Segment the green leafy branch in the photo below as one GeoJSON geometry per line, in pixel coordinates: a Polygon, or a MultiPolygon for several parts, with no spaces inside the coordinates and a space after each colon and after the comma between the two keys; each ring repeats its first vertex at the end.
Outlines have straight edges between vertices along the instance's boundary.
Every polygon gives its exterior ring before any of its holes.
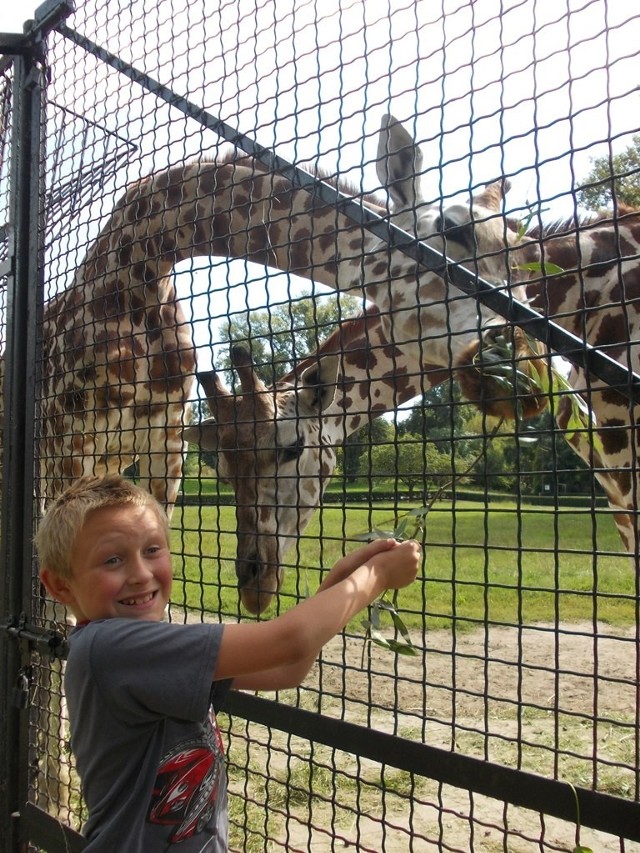
{"type": "MultiPolygon", "coordinates": [[[[391,600],[387,589],[369,608],[369,618],[360,621],[365,630],[365,637],[375,644],[396,654],[411,656],[417,655],[417,651],[411,640],[409,631],[398,612],[398,600],[399,590],[392,591],[391,600]],[[387,615],[391,620],[394,636],[390,639],[383,634],[383,622],[387,615]]],[[[484,445],[481,450],[471,461],[465,470],[440,486],[434,493],[426,505],[409,511],[395,521],[395,526],[391,528],[375,527],[371,530],[354,537],[356,541],[370,541],[376,538],[391,538],[401,541],[413,539],[424,540],[426,517],[432,507],[456,481],[468,475],[486,453],[484,445]]],[[[489,438],[493,437],[498,431],[503,422],[502,418],[491,432],[489,438]]]]}
{"type": "Polygon", "coordinates": [[[602,453],[604,449],[600,438],[596,431],[596,419],[583,397],[572,387],[566,378],[552,366],[546,371],[540,371],[535,363],[531,361],[531,367],[536,373],[538,387],[550,397],[555,396],[565,396],[568,400],[571,408],[564,436],[567,441],[571,440],[578,432],[587,433],[592,446],[597,452],[602,453]]]}
{"type": "MultiPolygon", "coordinates": [[[[540,367],[534,358],[528,362],[529,373],[513,365],[513,342],[507,338],[502,329],[498,327],[490,327],[483,338],[483,345],[474,356],[474,366],[492,379],[497,386],[508,396],[515,394],[517,408],[521,407],[521,396],[567,397],[570,407],[570,412],[564,437],[568,442],[579,432],[588,434],[592,446],[598,453],[603,451],[602,443],[596,431],[596,419],[583,397],[572,387],[566,378],[550,363],[540,367]]],[[[531,352],[536,353],[537,342],[530,336],[525,333],[527,343],[531,352]]]]}
{"type": "Polygon", "coordinates": [[[576,808],[576,838],[575,836],[576,843],[571,853],[593,853],[593,849],[581,845],[580,843],[581,821],[579,800],[577,792],[573,784],[567,783],[573,792],[576,808]]]}

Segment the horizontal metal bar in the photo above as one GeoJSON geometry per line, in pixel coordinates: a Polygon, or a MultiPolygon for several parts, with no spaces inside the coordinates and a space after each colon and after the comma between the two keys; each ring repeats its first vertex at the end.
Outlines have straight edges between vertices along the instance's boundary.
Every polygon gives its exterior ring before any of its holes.
{"type": "Polygon", "coordinates": [[[87,841],[83,836],[32,803],[26,803],[20,812],[20,837],[23,842],[30,842],[48,853],[81,853],[87,845],[87,841]]]}
{"type": "Polygon", "coordinates": [[[2,54],[2,64],[0,67],[2,70],[10,66],[10,56],[23,55],[30,49],[30,42],[23,34],[13,33],[0,33],[0,54],[2,54]]]}
{"type": "Polygon", "coordinates": [[[566,783],[423,744],[249,694],[230,691],[224,710],[230,714],[364,758],[462,789],[574,823],[577,819],[576,796],[578,801],[581,825],[608,833],[618,838],[640,841],[640,803],[585,789],[573,787],[566,783]]]}
{"type": "Polygon", "coordinates": [[[319,197],[342,212],[346,216],[395,248],[414,259],[418,264],[450,281],[463,292],[514,324],[526,327],[527,333],[570,361],[603,381],[634,402],[640,402],[640,377],[605,354],[516,299],[502,288],[492,285],[465,268],[456,264],[435,250],[337,190],[331,185],[298,168],[198,106],[65,25],[60,23],[56,28],[58,32],[170,105],[262,163],[268,169],[276,171],[290,180],[293,185],[319,197]]]}

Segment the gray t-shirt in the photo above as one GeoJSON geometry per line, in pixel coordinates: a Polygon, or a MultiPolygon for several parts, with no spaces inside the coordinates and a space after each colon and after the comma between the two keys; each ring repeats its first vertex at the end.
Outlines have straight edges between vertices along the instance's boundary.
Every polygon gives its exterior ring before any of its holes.
{"type": "Polygon", "coordinates": [[[227,849],[227,786],[223,747],[215,716],[231,682],[212,682],[223,630],[222,624],[177,624],[116,618],[95,621],[72,631],[65,675],[65,689],[70,716],[71,743],[90,816],[83,831],[89,842],[86,849],[92,853],[152,853],[173,850],[183,853],[224,853],[227,849]]]}

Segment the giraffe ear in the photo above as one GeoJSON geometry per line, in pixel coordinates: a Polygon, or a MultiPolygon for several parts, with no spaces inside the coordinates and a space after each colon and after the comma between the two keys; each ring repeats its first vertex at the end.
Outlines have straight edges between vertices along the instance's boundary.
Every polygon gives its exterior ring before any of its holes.
{"type": "Polygon", "coordinates": [[[396,212],[413,208],[422,201],[421,178],[423,158],[421,150],[407,131],[396,119],[389,115],[383,117],[379,138],[376,166],[379,180],[386,189],[392,201],[396,212]]]}
{"type": "Polygon", "coordinates": [[[299,399],[305,406],[314,411],[323,412],[330,406],[335,398],[340,360],[339,355],[327,355],[303,371],[300,376],[299,387],[299,399]]]}
{"type": "Polygon", "coordinates": [[[511,188],[511,183],[508,178],[503,178],[496,181],[486,184],[482,193],[477,200],[489,209],[500,212],[504,198],[511,188]]]}
{"type": "Polygon", "coordinates": [[[217,450],[218,445],[217,438],[217,425],[214,419],[208,418],[198,424],[192,425],[183,429],[182,434],[183,440],[197,445],[204,450],[213,451],[217,450]]]}

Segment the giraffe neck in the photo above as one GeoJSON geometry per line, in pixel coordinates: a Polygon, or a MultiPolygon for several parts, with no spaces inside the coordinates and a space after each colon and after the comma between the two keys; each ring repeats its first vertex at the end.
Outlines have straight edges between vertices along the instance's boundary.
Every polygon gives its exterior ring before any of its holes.
{"type": "Polygon", "coordinates": [[[527,297],[532,300],[532,305],[578,336],[585,338],[594,346],[620,343],[620,349],[609,353],[615,358],[619,358],[625,344],[629,339],[635,311],[630,312],[625,300],[635,299],[640,285],[640,213],[629,208],[620,208],[614,219],[611,213],[598,214],[585,222],[558,225],[541,233],[537,231],[531,232],[531,239],[542,241],[543,248],[542,257],[563,269],[563,274],[539,278],[526,285],[527,297]]]}
{"type": "MultiPolygon", "coordinates": [[[[285,179],[259,171],[253,161],[238,160],[225,163],[199,162],[173,167],[132,184],[117,205],[88,254],[76,277],[75,287],[83,291],[88,280],[93,281],[96,297],[118,302],[129,301],[134,310],[142,302],[157,301],[158,291],[166,288],[172,268],[180,261],[202,256],[240,258],[300,275],[334,286],[340,258],[336,233],[335,211],[320,204],[306,192],[288,185],[285,179]]],[[[340,232],[340,244],[349,241],[357,254],[354,241],[362,239],[355,226],[346,223],[340,232]]]]}
{"type": "MultiPolygon", "coordinates": [[[[640,213],[629,208],[620,208],[615,216],[609,213],[600,215],[570,231],[533,236],[543,239],[544,257],[564,270],[561,274],[533,282],[526,287],[533,306],[576,335],[601,349],[624,366],[638,373],[640,369],[640,349],[636,344],[640,336],[635,304],[640,290],[640,213]]],[[[627,399],[594,376],[585,376],[584,370],[574,367],[569,377],[570,384],[584,396],[595,419],[598,447],[583,433],[574,433],[569,440],[576,453],[593,469],[615,513],[615,519],[622,539],[629,553],[637,553],[640,544],[637,527],[638,462],[637,457],[636,418],[627,399]]],[[[556,418],[560,429],[566,429],[571,410],[567,398],[557,402],[556,418]]]]}
{"type": "MultiPolygon", "coordinates": [[[[452,348],[461,351],[476,335],[476,306],[474,300],[447,300],[447,285],[439,276],[422,271],[418,277],[416,262],[380,241],[330,206],[279,176],[261,171],[251,159],[220,163],[198,162],[172,168],[144,179],[131,186],[114,211],[77,274],[75,284],[66,297],[75,307],[91,281],[95,309],[111,317],[128,310],[134,315],[164,300],[175,263],[200,256],[238,258],[301,276],[340,291],[363,294],[380,308],[388,337],[403,349],[412,350],[412,360],[448,369],[452,348]],[[418,320],[407,306],[421,304],[418,320]],[[432,332],[425,339],[418,332],[424,327],[432,332]]],[[[490,260],[499,268],[497,246],[490,260]]],[[[367,201],[368,206],[383,214],[384,210],[367,201]]]]}
{"type": "Polygon", "coordinates": [[[401,405],[423,394],[449,377],[450,372],[422,366],[408,353],[389,340],[377,306],[369,306],[362,315],[346,322],[322,343],[318,350],[298,364],[295,370],[283,378],[282,384],[295,384],[295,376],[322,357],[335,354],[340,355],[340,372],[334,401],[324,412],[321,434],[324,443],[332,446],[341,444],[353,433],[383,414],[394,411],[401,405]]]}

